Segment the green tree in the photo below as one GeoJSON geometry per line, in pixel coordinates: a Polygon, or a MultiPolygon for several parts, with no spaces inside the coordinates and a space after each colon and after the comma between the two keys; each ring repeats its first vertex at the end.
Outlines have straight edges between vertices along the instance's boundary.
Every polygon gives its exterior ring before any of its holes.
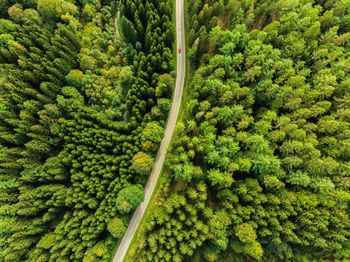
{"type": "Polygon", "coordinates": [[[208,179],[210,182],[212,186],[216,186],[217,188],[221,188],[230,187],[234,181],[231,174],[227,173],[220,172],[220,171],[216,169],[212,169],[208,171],[208,179]]]}
{"type": "Polygon", "coordinates": [[[142,133],[142,146],[145,151],[155,152],[158,148],[163,137],[164,132],[164,128],[161,127],[157,122],[153,121],[148,123],[147,124],[142,133]]]}
{"type": "Polygon", "coordinates": [[[77,88],[81,87],[84,74],[79,70],[71,70],[67,76],[66,75],[66,80],[68,84],[76,88],[77,88]]]}
{"type": "Polygon", "coordinates": [[[73,3],[62,0],[38,0],[37,7],[37,9],[45,19],[58,19],[60,16],[68,13],[73,15],[77,13],[77,8],[73,3]]]}
{"type": "Polygon", "coordinates": [[[126,227],[122,219],[115,217],[117,218],[114,218],[108,223],[107,228],[109,232],[114,238],[118,239],[122,237],[126,231],[126,227]]]}
{"type": "Polygon", "coordinates": [[[127,214],[134,210],[142,201],[144,197],[144,194],[143,189],[141,185],[132,185],[126,187],[119,191],[116,200],[116,206],[117,210],[123,214],[127,214]]]}
{"type": "Polygon", "coordinates": [[[16,23],[20,23],[22,20],[24,14],[23,13],[23,9],[22,5],[18,4],[14,4],[8,9],[8,13],[12,20],[16,22],[16,23]]]}
{"type": "Polygon", "coordinates": [[[138,174],[143,175],[149,175],[150,171],[151,171],[153,166],[154,160],[151,156],[143,152],[139,152],[133,156],[132,161],[132,166],[133,168],[138,174]]]}

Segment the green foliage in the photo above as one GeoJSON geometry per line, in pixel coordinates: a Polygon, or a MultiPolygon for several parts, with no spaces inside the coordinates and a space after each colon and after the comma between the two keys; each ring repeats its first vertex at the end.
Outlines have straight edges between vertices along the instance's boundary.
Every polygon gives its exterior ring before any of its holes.
{"type": "Polygon", "coordinates": [[[66,77],[66,80],[69,85],[74,87],[77,88],[81,87],[83,83],[82,82],[84,74],[79,70],[71,70],[66,77]]]}
{"type": "Polygon", "coordinates": [[[206,223],[209,214],[205,207],[204,203],[207,197],[205,184],[199,184],[196,188],[192,188],[187,191],[180,194],[175,193],[171,195],[159,206],[155,208],[147,218],[146,229],[148,236],[144,244],[144,248],[141,255],[144,261],[181,261],[187,256],[193,254],[194,250],[202,244],[208,236],[209,229],[206,223]]]}
{"type": "Polygon", "coordinates": [[[95,58],[87,55],[85,55],[81,58],[80,63],[80,67],[81,67],[83,71],[92,70],[96,67],[97,62],[95,58]]]}
{"type": "MultiPolygon", "coordinates": [[[[114,243],[111,234],[117,237],[122,235],[127,225],[119,222],[128,220],[131,213],[143,199],[143,187],[147,179],[135,172],[132,159],[138,152],[147,151],[151,160],[157,150],[163,134],[166,114],[153,114],[167,107],[164,101],[168,94],[155,95],[161,76],[170,74],[173,67],[171,52],[172,42],[167,42],[169,35],[173,41],[173,30],[159,30],[168,26],[171,20],[172,10],[167,7],[165,0],[148,7],[150,16],[144,25],[150,33],[165,41],[145,41],[146,35],[137,33],[141,45],[134,46],[116,34],[115,21],[117,10],[121,10],[121,17],[126,16],[127,10],[136,6],[132,1],[119,2],[111,1],[90,1],[36,0],[10,1],[0,1],[0,214],[0,261],[109,261],[114,243]],[[146,151],[142,147],[145,139],[151,143],[146,151]],[[155,133],[150,133],[150,128],[155,128],[155,133]]],[[[153,162],[146,159],[148,164],[142,171],[151,169],[153,162]]],[[[141,30],[139,21],[131,20],[135,27],[141,30]]],[[[144,7],[140,7],[140,12],[145,12],[144,7]]]]}
{"type": "Polygon", "coordinates": [[[24,14],[23,13],[23,9],[22,5],[18,4],[14,4],[8,9],[8,13],[10,17],[13,21],[17,23],[21,22],[24,14]]]}
{"type": "Polygon", "coordinates": [[[116,206],[117,210],[123,214],[127,214],[134,210],[143,200],[144,196],[144,192],[142,186],[140,185],[131,185],[133,186],[128,186],[119,191],[119,192],[116,199],[116,206]]]}
{"type": "Polygon", "coordinates": [[[62,15],[69,14],[73,15],[77,13],[77,7],[72,3],[68,1],[62,0],[38,0],[37,5],[37,9],[40,13],[45,19],[57,19],[62,15]]]}
{"type": "MultiPolygon", "coordinates": [[[[150,211],[152,218],[146,226],[145,240],[152,239],[152,243],[139,243],[140,253],[147,261],[302,261],[349,260],[349,248],[350,226],[348,194],[350,109],[349,104],[349,75],[348,64],[350,55],[348,18],[350,13],[347,1],[208,1],[188,1],[188,19],[190,68],[193,73],[189,80],[182,118],[175,131],[175,136],[167,162],[168,174],[172,175],[170,191],[159,196],[159,206],[150,211]],[[209,196],[205,203],[197,202],[191,214],[199,214],[200,226],[209,228],[204,241],[192,245],[188,243],[188,239],[196,239],[197,234],[181,238],[175,244],[159,242],[163,235],[172,236],[173,214],[167,218],[165,211],[159,211],[174,197],[185,196],[187,191],[195,200],[197,184],[205,184],[209,196]],[[180,257],[176,256],[185,245],[189,251],[180,257]]],[[[186,217],[174,233],[178,234],[188,226],[190,218],[186,217]]],[[[174,212],[178,214],[186,213],[191,208],[187,205],[174,212]]]]}
{"type": "Polygon", "coordinates": [[[227,173],[223,173],[218,170],[214,169],[208,171],[208,178],[212,186],[215,186],[219,188],[228,187],[229,187],[232,185],[233,181],[231,174],[227,173]]]}
{"type": "Polygon", "coordinates": [[[156,93],[157,97],[166,97],[170,98],[172,93],[172,89],[174,85],[174,80],[172,76],[168,74],[164,74],[160,76],[158,84],[156,88],[156,93]]]}
{"type": "Polygon", "coordinates": [[[256,233],[252,225],[247,223],[243,223],[243,224],[238,225],[235,230],[236,233],[235,233],[239,240],[243,243],[251,243],[255,241],[257,237],[256,233]]]}
{"type": "Polygon", "coordinates": [[[132,166],[136,173],[140,174],[141,175],[149,175],[150,172],[153,166],[154,160],[152,157],[147,154],[143,152],[137,152],[132,159],[132,166]]]}
{"type": "Polygon", "coordinates": [[[114,238],[118,239],[122,237],[126,231],[126,227],[123,221],[119,218],[114,218],[108,223],[107,228],[109,232],[114,238]]]}
{"type": "Polygon", "coordinates": [[[142,148],[147,152],[155,152],[158,148],[163,137],[164,130],[165,129],[156,122],[155,121],[147,123],[142,133],[142,148]]]}
{"type": "Polygon", "coordinates": [[[106,245],[102,242],[100,242],[96,244],[92,249],[93,253],[98,257],[100,258],[104,256],[107,253],[108,249],[106,245]]]}

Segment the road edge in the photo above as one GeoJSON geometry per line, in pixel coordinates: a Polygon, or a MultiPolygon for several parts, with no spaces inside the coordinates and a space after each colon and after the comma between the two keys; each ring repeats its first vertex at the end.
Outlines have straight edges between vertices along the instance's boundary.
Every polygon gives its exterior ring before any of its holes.
{"type": "Polygon", "coordinates": [[[179,113],[181,105],[186,69],[186,53],[184,13],[184,0],[176,0],[176,49],[181,49],[180,53],[177,52],[176,82],[172,100],[172,104],[163,138],[157,154],[155,162],[145,189],[145,196],[144,200],[137,208],[134,213],[127,230],[116,252],[113,257],[113,262],[122,262],[126,255],[130,245],[150,201],[162,170],[166,154],[172,138],[179,113]]]}

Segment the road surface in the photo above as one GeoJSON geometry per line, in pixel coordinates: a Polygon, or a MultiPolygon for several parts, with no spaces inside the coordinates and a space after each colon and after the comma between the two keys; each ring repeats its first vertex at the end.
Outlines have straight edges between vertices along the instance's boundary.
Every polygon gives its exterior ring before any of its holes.
{"type": "Polygon", "coordinates": [[[116,36],[119,40],[120,38],[120,34],[118,25],[118,21],[120,17],[120,12],[118,9],[116,17],[114,21],[114,25],[116,36]]]}
{"type": "Polygon", "coordinates": [[[118,22],[120,18],[120,12],[118,2],[118,0],[116,2],[117,9],[118,8],[116,17],[114,21],[114,25],[116,36],[119,40],[120,38],[120,34],[118,24],[118,22]]]}
{"type": "Polygon", "coordinates": [[[160,174],[165,158],[167,150],[171,140],[180,108],[185,75],[185,43],[184,20],[184,0],[176,0],[176,31],[177,51],[180,47],[181,53],[177,52],[177,75],[172,104],[165,131],[155,162],[145,189],[145,197],[143,202],[137,208],[131,220],[127,230],[123,238],[113,259],[113,262],[122,262],[127,252],[131,242],[148,205],[160,174]]]}

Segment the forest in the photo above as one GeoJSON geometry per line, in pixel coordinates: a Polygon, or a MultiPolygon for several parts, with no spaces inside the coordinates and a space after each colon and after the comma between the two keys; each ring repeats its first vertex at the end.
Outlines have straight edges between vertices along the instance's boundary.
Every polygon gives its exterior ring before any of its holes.
{"type": "Polygon", "coordinates": [[[129,253],[128,261],[176,261],[277,261],[348,261],[350,257],[350,176],[350,0],[195,0],[187,1],[186,22],[189,74],[187,82],[183,113],[178,121],[172,146],[168,155],[162,184],[140,230],[142,236],[129,253]]]}
{"type": "Polygon", "coordinates": [[[170,106],[174,77],[173,43],[175,38],[172,20],[173,4],[170,0],[153,1],[149,0],[75,0],[0,0],[0,212],[0,261],[86,261],[109,261],[118,240],[123,236],[133,211],[143,199],[143,189],[164,131],[164,126],[170,106]]]}
{"type": "MultiPolygon", "coordinates": [[[[126,259],[133,262],[152,261],[227,262],[266,261],[350,261],[350,0],[185,0],[187,73],[181,110],[157,189],[126,259]]],[[[85,262],[110,261],[127,228],[133,212],[144,199],[144,190],[162,139],[171,102],[176,74],[175,21],[175,0],[0,0],[0,261],[11,262],[81,261],[85,262]]]]}

